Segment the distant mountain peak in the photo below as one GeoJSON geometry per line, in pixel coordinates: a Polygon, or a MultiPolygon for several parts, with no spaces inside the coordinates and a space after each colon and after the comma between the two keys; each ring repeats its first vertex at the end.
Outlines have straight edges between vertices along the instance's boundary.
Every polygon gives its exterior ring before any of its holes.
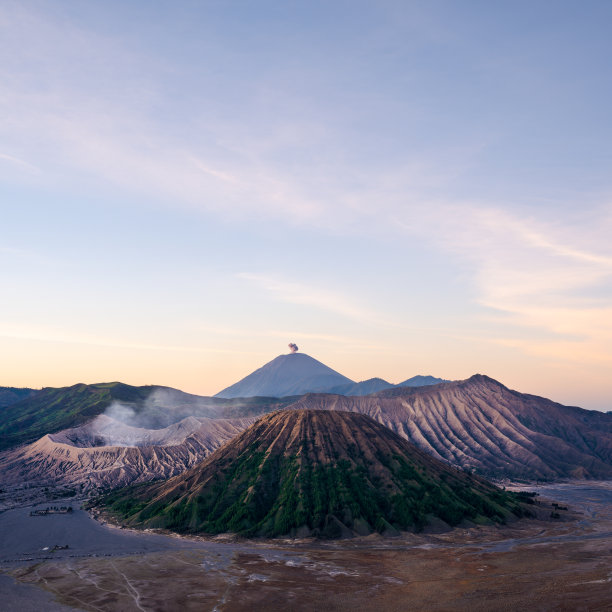
{"type": "Polygon", "coordinates": [[[220,391],[215,397],[222,398],[259,397],[285,397],[310,393],[326,393],[350,396],[364,396],[396,387],[417,387],[434,385],[450,381],[429,375],[416,375],[396,385],[380,378],[371,378],[360,382],[356,382],[341,374],[305,353],[298,353],[298,346],[290,342],[291,353],[280,355],[236,383],[220,391]]]}
{"type": "Polygon", "coordinates": [[[276,397],[299,395],[310,392],[321,392],[335,386],[353,384],[353,381],[305,353],[293,352],[278,356],[236,383],[218,393],[215,397],[228,398],[261,396],[276,397]]]}
{"type": "Polygon", "coordinates": [[[414,387],[429,386],[442,383],[449,382],[448,380],[432,376],[433,375],[416,375],[396,385],[398,387],[414,387]]]}

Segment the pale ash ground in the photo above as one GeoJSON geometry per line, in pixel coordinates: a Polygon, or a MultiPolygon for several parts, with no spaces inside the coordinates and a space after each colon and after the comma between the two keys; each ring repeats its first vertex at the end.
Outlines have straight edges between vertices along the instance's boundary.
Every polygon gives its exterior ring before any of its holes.
{"type": "MultiPolygon", "coordinates": [[[[31,609],[32,600],[47,596],[81,610],[138,611],[205,610],[404,610],[408,608],[435,610],[484,610],[517,609],[527,605],[536,610],[612,610],[612,482],[580,482],[536,487],[541,493],[580,513],[576,520],[557,522],[530,521],[517,523],[504,529],[486,528],[390,539],[375,537],[333,543],[194,540],[122,530],[98,524],[81,511],[68,515],[29,517],[29,507],[0,514],[0,532],[7,535],[0,545],[0,560],[4,572],[18,580],[16,584],[3,575],[0,584],[4,609],[31,609]],[[71,546],[68,550],[52,552],[42,550],[55,544],[71,546]]],[[[37,608],[53,610],[50,604],[37,608]]]]}

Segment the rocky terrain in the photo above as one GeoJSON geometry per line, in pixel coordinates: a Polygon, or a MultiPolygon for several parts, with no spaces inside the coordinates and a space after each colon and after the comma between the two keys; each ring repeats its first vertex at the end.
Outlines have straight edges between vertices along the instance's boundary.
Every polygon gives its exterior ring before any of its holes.
{"type": "MultiPolygon", "coordinates": [[[[564,406],[546,399],[513,391],[486,376],[476,375],[470,379],[417,387],[394,387],[363,396],[312,393],[296,397],[215,398],[196,396],[165,387],[133,387],[119,383],[74,386],[60,389],[43,389],[0,410],[0,446],[10,447],[0,453],[0,490],[19,484],[31,486],[54,484],[87,490],[95,486],[111,487],[176,475],[199,462],[250,424],[253,418],[282,408],[327,410],[364,413],[440,460],[494,479],[555,480],[569,478],[612,478],[612,414],[564,406]]],[[[430,383],[432,379],[416,377],[412,383],[430,383]]],[[[305,355],[291,354],[297,365],[305,355]]],[[[381,383],[373,378],[374,388],[381,383]]]]}
{"type": "Polygon", "coordinates": [[[612,478],[612,414],[564,406],[543,398],[519,393],[486,376],[476,375],[466,380],[416,388],[394,388],[363,397],[350,397],[326,394],[307,394],[294,403],[291,408],[360,412],[368,415],[437,458],[490,477],[552,480],[562,478],[612,478]]]}
{"type": "Polygon", "coordinates": [[[163,429],[147,429],[128,426],[121,422],[104,415],[100,415],[91,422],[83,426],[44,436],[36,442],[0,454],[0,481],[4,486],[30,482],[35,484],[74,486],[85,493],[93,488],[112,488],[124,486],[131,483],[171,477],[198,463],[223,444],[234,437],[253,422],[255,418],[233,419],[217,419],[188,417],[163,429]]]}
{"type": "Polygon", "coordinates": [[[400,530],[420,530],[432,521],[454,526],[465,520],[478,523],[504,522],[511,517],[522,516],[527,511],[515,495],[501,490],[482,479],[457,470],[429,455],[366,415],[329,411],[285,410],[266,415],[199,465],[165,482],[148,484],[112,493],[98,502],[127,524],[133,526],[166,528],[183,533],[212,533],[233,532],[248,536],[310,535],[336,537],[355,533],[366,535],[373,532],[396,533],[400,530]]]}

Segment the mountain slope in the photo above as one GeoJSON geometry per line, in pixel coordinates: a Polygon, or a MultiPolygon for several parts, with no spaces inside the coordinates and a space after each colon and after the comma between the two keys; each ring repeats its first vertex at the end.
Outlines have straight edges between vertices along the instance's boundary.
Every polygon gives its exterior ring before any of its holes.
{"type": "Polygon", "coordinates": [[[144,426],[148,428],[163,428],[190,416],[217,418],[238,418],[256,415],[283,407],[292,402],[291,398],[276,400],[269,398],[226,399],[197,396],[167,387],[153,386],[136,387],[121,383],[79,384],[62,388],[46,388],[29,397],[0,410],[0,451],[20,444],[30,443],[47,434],[82,425],[113,408],[120,413],[120,420],[131,426],[144,426]]]}
{"type": "Polygon", "coordinates": [[[416,388],[393,388],[365,397],[347,397],[335,395],[307,394],[290,407],[297,409],[320,409],[359,412],[370,416],[438,458],[490,477],[536,479],[581,478],[612,478],[612,415],[564,406],[543,398],[518,393],[485,376],[476,375],[467,380],[416,388]]]}
{"type": "Polygon", "coordinates": [[[349,396],[362,396],[371,394],[385,389],[392,388],[394,385],[380,378],[372,378],[367,380],[354,383],[349,383],[329,388],[324,391],[325,393],[338,394],[349,396]]]}
{"type": "Polygon", "coordinates": [[[79,384],[65,388],[45,388],[33,396],[13,404],[6,409],[0,412],[0,450],[17,444],[32,441],[48,433],[83,423],[101,413],[115,400],[132,402],[145,399],[154,387],[131,387],[118,382],[94,385],[79,384]]]}
{"type": "Polygon", "coordinates": [[[48,434],[31,444],[0,453],[0,485],[11,485],[33,483],[40,485],[66,485],[79,487],[83,492],[94,488],[115,488],[138,482],[171,477],[200,462],[211,453],[253,423],[254,418],[236,419],[214,419],[189,417],[162,429],[147,429],[128,426],[104,415],[100,415],[82,427],[67,429],[55,434],[48,434]]]}
{"type": "Polygon", "coordinates": [[[304,353],[291,353],[286,355],[280,355],[274,359],[236,383],[218,393],[215,397],[226,398],[251,397],[255,396],[280,397],[300,395],[310,392],[324,391],[330,388],[341,385],[354,384],[354,382],[317,360],[304,353]]]}
{"type": "Polygon", "coordinates": [[[0,410],[29,397],[30,397],[39,391],[38,390],[27,388],[4,387],[0,387],[0,410]]]}
{"type": "Polygon", "coordinates": [[[402,382],[396,385],[388,382],[380,378],[373,378],[363,381],[341,385],[325,389],[321,392],[350,396],[366,396],[380,391],[397,387],[418,387],[434,385],[450,381],[432,376],[417,375],[402,382]]]}
{"type": "Polygon", "coordinates": [[[394,386],[397,387],[418,387],[434,385],[447,382],[451,382],[450,381],[429,375],[416,375],[394,386]]]}
{"type": "Polygon", "coordinates": [[[420,529],[434,516],[453,526],[464,520],[502,522],[512,514],[522,515],[523,511],[516,498],[481,479],[461,472],[433,458],[365,415],[325,411],[286,410],[266,415],[199,465],[168,481],[117,491],[101,502],[129,525],[166,528],[181,532],[216,533],[230,531],[249,536],[276,536],[289,534],[337,536],[351,532],[368,533],[375,529],[382,532],[398,529],[420,529]]]}

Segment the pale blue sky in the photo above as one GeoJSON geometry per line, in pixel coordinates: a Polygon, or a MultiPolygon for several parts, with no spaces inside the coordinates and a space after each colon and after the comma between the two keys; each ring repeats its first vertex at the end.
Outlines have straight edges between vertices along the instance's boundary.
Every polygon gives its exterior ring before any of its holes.
{"type": "Polygon", "coordinates": [[[135,384],[160,383],[199,393],[214,393],[286,350],[288,341],[355,380],[379,375],[393,382],[421,373],[459,379],[481,371],[516,389],[591,408],[612,410],[612,129],[608,111],[612,106],[611,2],[25,2],[0,5],[0,267],[3,290],[0,306],[0,385],[48,386],[116,379],[135,384]]]}

